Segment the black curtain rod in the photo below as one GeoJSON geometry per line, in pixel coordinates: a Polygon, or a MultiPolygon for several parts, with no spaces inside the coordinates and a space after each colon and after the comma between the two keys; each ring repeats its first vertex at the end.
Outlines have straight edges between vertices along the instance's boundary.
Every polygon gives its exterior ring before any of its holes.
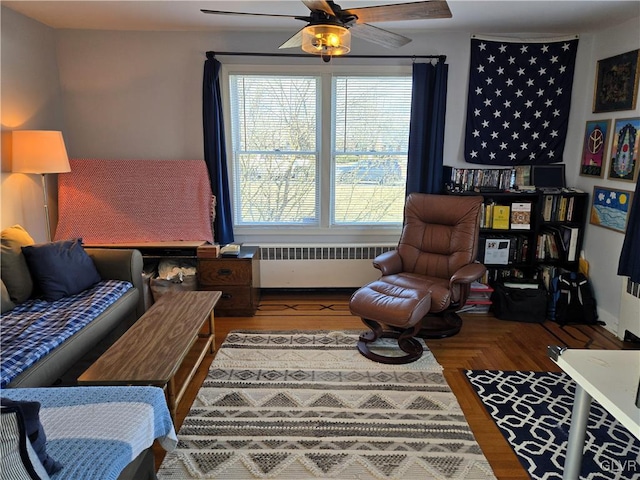
{"type": "MultiPolygon", "coordinates": [[[[207,57],[214,56],[243,56],[266,57],[289,57],[310,58],[319,57],[316,55],[308,54],[274,53],[246,52],[224,52],[206,51],[207,57]]],[[[332,59],[336,59],[341,57],[360,58],[368,58],[393,59],[397,58],[414,59],[436,59],[443,62],[446,61],[446,55],[357,55],[349,54],[345,55],[333,56],[332,59]]]]}

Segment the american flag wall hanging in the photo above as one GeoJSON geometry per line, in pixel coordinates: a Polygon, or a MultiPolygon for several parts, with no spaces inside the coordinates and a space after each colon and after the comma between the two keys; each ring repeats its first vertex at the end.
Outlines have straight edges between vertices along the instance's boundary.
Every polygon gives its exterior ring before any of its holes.
{"type": "Polygon", "coordinates": [[[575,61],[578,44],[578,37],[529,40],[525,41],[510,39],[491,39],[474,36],[471,40],[471,50],[465,145],[465,160],[470,163],[500,165],[531,165],[561,162],[564,148],[569,117],[575,61]]]}

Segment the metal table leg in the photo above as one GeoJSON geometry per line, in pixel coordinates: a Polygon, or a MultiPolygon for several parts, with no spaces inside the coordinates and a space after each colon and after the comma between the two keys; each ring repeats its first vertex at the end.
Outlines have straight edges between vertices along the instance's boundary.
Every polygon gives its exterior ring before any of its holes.
{"type": "Polygon", "coordinates": [[[581,468],[587,425],[592,398],[580,385],[577,385],[572,413],[567,450],[566,460],[564,465],[563,480],[578,480],[581,468]]]}

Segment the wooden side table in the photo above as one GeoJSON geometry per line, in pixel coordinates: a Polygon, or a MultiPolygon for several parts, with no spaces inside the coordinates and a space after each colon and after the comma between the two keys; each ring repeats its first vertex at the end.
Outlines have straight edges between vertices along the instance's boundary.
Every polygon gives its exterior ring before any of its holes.
{"type": "Polygon", "coordinates": [[[227,257],[217,256],[218,248],[209,246],[202,246],[197,249],[197,266],[198,286],[199,290],[214,290],[222,292],[222,296],[216,307],[216,314],[224,316],[253,316],[257,310],[260,296],[260,274],[259,267],[260,251],[258,246],[242,246],[238,257],[227,257]]]}

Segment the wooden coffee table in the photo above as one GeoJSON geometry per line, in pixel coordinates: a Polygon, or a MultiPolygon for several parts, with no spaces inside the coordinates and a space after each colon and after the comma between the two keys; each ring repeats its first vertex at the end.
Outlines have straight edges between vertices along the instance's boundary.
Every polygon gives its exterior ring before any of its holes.
{"type": "Polygon", "coordinates": [[[90,367],[78,379],[78,384],[87,385],[153,385],[165,388],[169,409],[175,420],[177,407],[184,394],[189,383],[208,352],[213,353],[215,344],[214,337],[214,308],[221,296],[220,291],[189,291],[165,294],[90,367]]]}

